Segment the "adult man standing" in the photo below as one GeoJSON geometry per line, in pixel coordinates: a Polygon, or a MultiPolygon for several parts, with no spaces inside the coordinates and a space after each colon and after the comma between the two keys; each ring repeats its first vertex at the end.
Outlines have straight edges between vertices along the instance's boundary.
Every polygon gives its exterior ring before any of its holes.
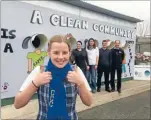
{"type": "Polygon", "coordinates": [[[102,46],[104,46],[100,49],[99,50],[99,57],[98,68],[98,72],[97,87],[97,91],[100,92],[101,88],[101,80],[103,72],[104,72],[105,82],[105,90],[108,92],[110,92],[109,83],[109,74],[111,66],[111,53],[109,49],[107,49],[107,40],[103,40],[102,42],[102,46]]]}
{"type": "Polygon", "coordinates": [[[120,48],[119,49],[120,43],[120,41],[119,40],[115,40],[115,47],[111,50],[112,58],[112,65],[111,69],[112,67],[111,72],[111,89],[112,87],[111,91],[114,92],[115,90],[115,70],[117,70],[117,90],[120,94],[121,92],[121,81],[122,67],[122,62],[124,59],[124,54],[125,54],[123,50],[120,48]]]}

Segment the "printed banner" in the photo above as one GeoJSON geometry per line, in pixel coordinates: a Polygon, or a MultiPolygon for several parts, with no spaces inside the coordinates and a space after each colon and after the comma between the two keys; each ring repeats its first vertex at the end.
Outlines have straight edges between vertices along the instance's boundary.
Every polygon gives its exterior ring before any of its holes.
{"type": "Polygon", "coordinates": [[[150,65],[135,65],[135,70],[134,68],[135,72],[134,70],[135,73],[134,76],[134,80],[151,80],[151,72],[150,65]]]}

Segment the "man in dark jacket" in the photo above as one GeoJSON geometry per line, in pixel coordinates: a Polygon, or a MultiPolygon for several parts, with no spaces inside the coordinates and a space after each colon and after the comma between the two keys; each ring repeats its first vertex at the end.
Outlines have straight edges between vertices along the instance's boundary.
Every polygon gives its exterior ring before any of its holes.
{"type": "Polygon", "coordinates": [[[117,90],[120,94],[121,92],[121,81],[122,67],[122,62],[124,59],[124,54],[125,54],[123,50],[120,48],[119,49],[120,42],[121,41],[117,40],[115,42],[115,47],[111,50],[112,58],[112,65],[111,69],[112,67],[111,72],[111,89],[112,87],[111,91],[114,92],[115,90],[115,70],[117,70],[117,90]]]}
{"type": "Polygon", "coordinates": [[[98,72],[97,87],[97,91],[100,92],[101,88],[101,80],[103,72],[104,72],[105,82],[105,90],[108,92],[110,92],[109,83],[109,75],[111,64],[111,53],[109,49],[107,49],[107,40],[103,40],[102,43],[103,47],[100,49],[99,50],[99,57],[98,68],[98,72]]]}

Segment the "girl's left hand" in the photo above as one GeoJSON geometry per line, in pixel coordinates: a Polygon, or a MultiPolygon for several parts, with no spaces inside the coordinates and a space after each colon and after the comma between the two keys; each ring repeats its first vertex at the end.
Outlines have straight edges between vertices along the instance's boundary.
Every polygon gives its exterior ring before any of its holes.
{"type": "Polygon", "coordinates": [[[84,83],[84,81],[83,81],[80,73],[77,66],[75,64],[74,69],[73,71],[69,71],[67,75],[67,77],[68,81],[73,83],[79,86],[80,85],[84,83]]]}

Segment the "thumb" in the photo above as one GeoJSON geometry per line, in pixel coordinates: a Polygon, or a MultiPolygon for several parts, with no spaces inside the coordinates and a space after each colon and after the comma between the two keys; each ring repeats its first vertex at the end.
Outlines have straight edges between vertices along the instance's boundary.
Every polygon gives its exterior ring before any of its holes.
{"type": "Polygon", "coordinates": [[[44,66],[40,66],[40,71],[41,73],[45,72],[46,66],[42,65],[44,66]]]}
{"type": "Polygon", "coordinates": [[[77,72],[78,72],[78,68],[76,64],[74,66],[74,71],[77,72]]]}

